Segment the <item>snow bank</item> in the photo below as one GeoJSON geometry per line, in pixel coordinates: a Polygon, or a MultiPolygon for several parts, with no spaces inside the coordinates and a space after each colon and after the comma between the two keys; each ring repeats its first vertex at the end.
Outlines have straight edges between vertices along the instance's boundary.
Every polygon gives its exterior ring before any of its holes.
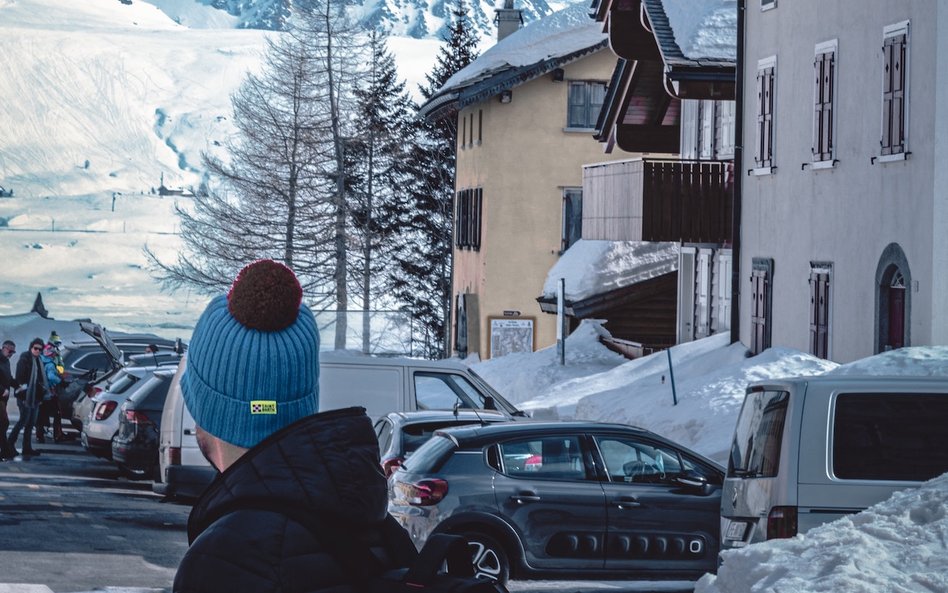
{"type": "Polygon", "coordinates": [[[736,60],[736,45],[737,5],[736,0],[665,0],[662,4],[677,43],[684,57],[695,60],[706,59],[736,60]]]}
{"type": "Polygon", "coordinates": [[[543,297],[555,298],[559,279],[565,277],[566,297],[567,301],[578,301],[591,296],[627,286],[677,270],[678,264],[678,243],[665,242],[584,240],[580,239],[561,256],[549,271],[543,289],[543,297]]]}
{"type": "Polygon", "coordinates": [[[908,347],[879,354],[842,365],[833,371],[834,374],[854,375],[856,374],[881,375],[928,376],[948,376],[948,346],[934,346],[930,347],[908,347]]]}
{"type": "Polygon", "coordinates": [[[918,489],[903,491],[863,512],[822,526],[789,540],[774,540],[723,553],[724,564],[720,567],[717,576],[706,575],[696,584],[695,593],[762,593],[766,592],[821,593],[895,593],[948,592],[948,473],[928,482],[918,489]]]}
{"type": "Polygon", "coordinates": [[[474,369],[511,401],[537,417],[555,417],[626,423],[646,428],[671,439],[724,464],[747,385],[755,381],[798,375],[817,375],[836,368],[836,364],[792,349],[772,348],[753,358],[748,358],[746,348],[740,344],[730,344],[727,333],[670,348],[678,405],[674,404],[667,352],[662,352],[631,361],[611,352],[598,342],[599,335],[606,333],[597,322],[587,321],[566,340],[567,365],[559,366],[555,346],[536,352],[506,356],[473,365],[474,369]]]}

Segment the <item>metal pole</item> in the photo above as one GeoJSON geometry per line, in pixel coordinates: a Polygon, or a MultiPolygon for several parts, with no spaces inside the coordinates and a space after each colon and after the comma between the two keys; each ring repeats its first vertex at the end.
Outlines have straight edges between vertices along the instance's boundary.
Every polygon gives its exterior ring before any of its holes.
{"type": "Polygon", "coordinates": [[[673,405],[677,406],[677,397],[675,381],[672,362],[671,353],[671,348],[667,348],[666,352],[668,360],[669,372],[673,398],[673,405]]]}
{"type": "Polygon", "coordinates": [[[557,325],[556,329],[557,339],[557,348],[559,359],[559,364],[565,367],[565,287],[565,279],[561,278],[558,283],[557,296],[557,325]]]}

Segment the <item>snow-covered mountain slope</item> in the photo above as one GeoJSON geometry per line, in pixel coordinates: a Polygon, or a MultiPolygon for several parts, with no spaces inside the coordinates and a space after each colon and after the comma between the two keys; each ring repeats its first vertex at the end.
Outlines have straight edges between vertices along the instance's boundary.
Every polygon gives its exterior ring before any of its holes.
{"type": "Polygon", "coordinates": [[[0,57],[0,72],[4,72],[0,95],[0,184],[31,195],[75,195],[104,190],[136,193],[158,187],[162,176],[169,187],[199,184],[201,151],[214,151],[231,131],[229,96],[250,68],[258,62],[265,32],[248,30],[192,30],[177,24],[153,5],[138,2],[128,7],[112,0],[85,0],[80,4],[57,0],[0,0],[0,36],[4,45],[0,57]]]}
{"type": "MultiPolygon", "coordinates": [[[[306,0],[145,0],[156,5],[180,22],[193,26],[231,26],[278,30],[283,29],[292,13],[293,6],[303,4],[306,0]],[[196,11],[195,5],[212,8],[217,12],[228,15],[234,20],[229,23],[197,25],[201,20],[208,18],[205,11],[196,11]]],[[[442,37],[452,11],[456,5],[456,0],[345,0],[352,16],[366,27],[381,27],[396,36],[404,36],[418,39],[442,37]]],[[[503,0],[465,0],[470,19],[482,36],[494,38],[496,30],[493,22],[495,9],[503,0]]],[[[516,0],[515,7],[522,9],[525,22],[531,22],[578,0],[516,0]]]]}

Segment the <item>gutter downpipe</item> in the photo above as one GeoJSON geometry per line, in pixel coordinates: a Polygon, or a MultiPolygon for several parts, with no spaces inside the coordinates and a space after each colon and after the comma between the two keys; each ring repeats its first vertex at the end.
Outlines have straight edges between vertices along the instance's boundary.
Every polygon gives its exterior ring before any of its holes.
{"type": "Polygon", "coordinates": [[[740,309],[741,251],[741,208],[743,177],[743,169],[744,87],[745,16],[746,0],[737,0],[737,20],[735,102],[735,129],[734,174],[732,205],[732,281],[730,335],[731,343],[740,342],[740,323],[741,313],[740,309]]]}

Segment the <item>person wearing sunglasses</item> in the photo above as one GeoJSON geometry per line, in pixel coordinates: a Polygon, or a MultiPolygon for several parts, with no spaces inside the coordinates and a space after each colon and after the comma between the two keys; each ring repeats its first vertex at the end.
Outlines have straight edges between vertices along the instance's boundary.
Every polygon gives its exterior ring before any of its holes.
{"type": "Polygon", "coordinates": [[[22,452],[24,458],[37,456],[41,453],[32,447],[31,439],[38,412],[47,390],[44,368],[40,358],[45,342],[40,338],[35,338],[31,341],[29,350],[20,355],[17,363],[15,381],[18,386],[15,395],[20,416],[9,435],[9,443],[14,456],[20,454],[16,450],[16,442],[22,429],[23,437],[22,452]]]}
{"type": "Polygon", "coordinates": [[[4,341],[0,350],[0,461],[8,460],[14,457],[12,449],[6,437],[6,432],[9,427],[9,417],[7,411],[7,405],[9,397],[9,389],[14,385],[14,381],[11,371],[9,359],[12,357],[16,350],[14,342],[10,340],[4,341]]]}

